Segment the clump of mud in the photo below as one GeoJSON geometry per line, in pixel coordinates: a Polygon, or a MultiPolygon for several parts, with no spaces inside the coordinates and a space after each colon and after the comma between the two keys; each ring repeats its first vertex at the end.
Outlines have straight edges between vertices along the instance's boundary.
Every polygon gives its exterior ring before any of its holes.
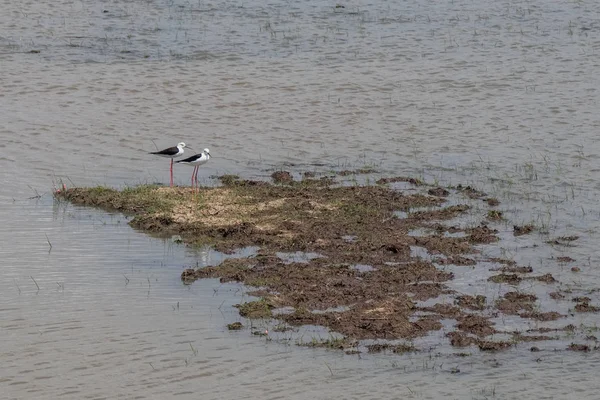
{"type": "MultiPolygon", "coordinates": [[[[513,291],[494,303],[481,295],[468,296],[455,293],[445,285],[454,275],[443,269],[445,265],[476,267],[474,245],[498,241],[497,232],[485,223],[465,228],[443,226],[440,221],[452,219],[469,211],[470,205],[458,204],[444,207],[449,190],[437,187],[408,194],[385,185],[396,182],[407,182],[416,186],[425,185],[420,180],[402,177],[380,179],[375,186],[336,186],[332,177],[315,178],[315,174],[306,174],[298,182],[287,171],[278,171],[272,175],[274,183],[241,179],[233,175],[221,176],[221,187],[201,188],[198,193],[188,188],[145,186],[119,191],[107,188],[73,188],[60,190],[54,196],[79,204],[120,211],[133,217],[130,222],[133,227],[149,232],[180,235],[187,244],[209,244],[219,251],[228,252],[247,246],[260,246],[260,252],[256,256],[228,259],[219,265],[198,269],[186,269],[180,277],[187,285],[200,278],[220,278],[221,282],[236,281],[258,289],[253,293],[259,300],[236,305],[241,316],[248,318],[277,318],[286,326],[321,325],[345,336],[341,339],[336,338],[302,344],[317,347],[347,348],[362,339],[410,339],[443,329],[441,319],[456,319],[456,330],[447,334],[452,345],[460,347],[474,345],[485,351],[509,348],[518,338],[509,343],[488,340],[497,331],[489,317],[499,312],[539,320],[550,320],[562,317],[559,313],[540,313],[532,306],[536,296],[513,291]],[[299,262],[282,260],[277,253],[313,252],[320,256],[299,262]],[[454,296],[455,303],[421,307],[418,302],[434,299],[441,295],[454,296]],[[412,255],[412,246],[422,247],[435,257],[428,261],[412,255]],[[415,236],[408,233],[420,230],[434,232],[429,235],[415,236]],[[407,217],[400,218],[397,211],[403,211],[407,217]]],[[[517,286],[532,269],[515,265],[509,261],[496,260],[505,266],[489,281],[517,286]]],[[[486,194],[470,187],[453,188],[470,199],[481,199],[495,205],[486,194]]],[[[384,344],[370,347],[368,351],[412,352],[412,347],[384,344]]],[[[552,284],[553,277],[549,274],[531,278],[552,284]]],[[[588,303],[580,302],[579,311],[596,311],[588,303]]],[[[242,329],[241,323],[228,326],[231,330],[242,329]]],[[[349,171],[347,175],[369,171],[349,171]]]]}
{"type": "Polygon", "coordinates": [[[533,225],[529,224],[527,225],[519,226],[515,225],[513,228],[513,232],[514,236],[520,236],[528,234],[532,232],[535,228],[533,225]]]}

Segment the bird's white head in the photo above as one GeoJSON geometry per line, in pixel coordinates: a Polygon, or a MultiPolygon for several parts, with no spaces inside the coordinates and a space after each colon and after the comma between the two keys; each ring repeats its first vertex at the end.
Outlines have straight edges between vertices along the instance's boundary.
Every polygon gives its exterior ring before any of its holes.
{"type": "Polygon", "coordinates": [[[179,148],[183,148],[182,149],[186,147],[186,144],[183,142],[181,142],[177,144],[178,149],[179,148]]]}
{"type": "Polygon", "coordinates": [[[204,153],[210,156],[210,152],[208,148],[205,148],[203,151],[204,153]]]}

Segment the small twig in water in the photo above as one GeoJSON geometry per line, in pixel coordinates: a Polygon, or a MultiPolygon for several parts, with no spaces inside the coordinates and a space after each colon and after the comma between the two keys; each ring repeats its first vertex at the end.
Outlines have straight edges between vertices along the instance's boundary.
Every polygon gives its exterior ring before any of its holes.
{"type": "Polygon", "coordinates": [[[21,290],[16,280],[16,279],[13,278],[14,282],[17,287],[19,294],[21,294],[21,290]]]}
{"type": "MultiPolygon", "coordinates": [[[[73,187],[74,187],[76,186],[72,180],[67,176],[66,179],[70,182],[73,187]]],[[[63,186],[64,188],[64,183],[63,186]]]]}
{"type": "Polygon", "coordinates": [[[39,285],[37,283],[33,277],[34,276],[30,276],[31,280],[32,279],[36,286],[39,292],[40,288],[39,285]]]}
{"type": "Polygon", "coordinates": [[[129,278],[124,274],[123,275],[126,281],[126,286],[127,286],[129,282],[129,278]]]}
{"type": "Polygon", "coordinates": [[[45,234],[47,241],[48,245],[49,243],[50,250],[51,250],[53,246],[52,245],[49,239],[47,234],[45,234]]]}
{"type": "Polygon", "coordinates": [[[332,376],[334,376],[333,372],[331,368],[327,362],[324,362],[327,367],[329,370],[332,376]]]}
{"type": "Polygon", "coordinates": [[[37,190],[31,186],[30,185],[26,185],[35,193],[35,196],[28,197],[28,199],[34,199],[41,198],[41,196],[37,190]]]}
{"type": "Polygon", "coordinates": [[[152,368],[153,370],[157,370],[156,369],[150,361],[149,364],[152,368]]]}

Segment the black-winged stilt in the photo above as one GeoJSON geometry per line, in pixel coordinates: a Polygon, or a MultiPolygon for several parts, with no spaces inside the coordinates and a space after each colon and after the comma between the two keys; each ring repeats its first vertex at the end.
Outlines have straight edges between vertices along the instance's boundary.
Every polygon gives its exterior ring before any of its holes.
{"type": "Polygon", "coordinates": [[[191,178],[192,187],[194,187],[194,180],[196,183],[196,187],[198,187],[198,181],[197,177],[199,166],[204,164],[208,162],[211,157],[209,149],[205,148],[202,153],[197,154],[183,160],[176,161],[177,163],[181,163],[194,166],[194,169],[192,173],[192,180],[191,178]]]}
{"type": "Polygon", "coordinates": [[[163,157],[169,158],[171,159],[170,166],[170,186],[173,187],[173,159],[179,157],[184,154],[184,149],[187,145],[183,142],[179,142],[176,146],[172,147],[159,151],[149,153],[163,157]]]}

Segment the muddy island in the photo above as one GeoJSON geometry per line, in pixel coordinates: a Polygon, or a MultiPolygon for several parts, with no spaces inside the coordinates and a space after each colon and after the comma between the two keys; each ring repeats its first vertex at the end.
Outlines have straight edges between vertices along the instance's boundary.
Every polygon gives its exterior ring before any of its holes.
{"type": "MultiPolygon", "coordinates": [[[[251,257],[230,257],[219,265],[186,269],[180,277],[186,285],[203,278],[219,278],[223,282],[237,281],[254,289],[250,293],[259,299],[238,305],[240,315],[248,319],[275,318],[285,329],[303,325],[320,325],[340,334],[341,338],[313,341],[310,345],[354,350],[362,340],[379,340],[367,346],[369,351],[414,351],[413,347],[402,342],[443,330],[445,340],[455,347],[476,346],[483,351],[503,350],[520,343],[555,339],[558,333],[577,329],[571,325],[525,331],[508,331],[491,321],[502,314],[540,322],[561,320],[565,315],[555,311],[542,312],[536,304],[536,295],[524,292],[518,287],[521,282],[529,280],[553,285],[553,275],[536,273],[531,267],[518,266],[511,260],[483,259],[476,246],[497,242],[498,236],[490,222],[503,218],[496,199],[470,187],[444,188],[426,185],[417,179],[402,177],[382,178],[369,185],[342,179],[362,172],[348,171],[317,178],[311,173],[295,178],[289,172],[279,171],[272,175],[273,182],[246,180],[230,175],[218,177],[221,185],[198,189],[144,185],[119,191],[107,187],[65,188],[55,191],[55,198],[80,205],[97,207],[131,216],[130,225],[144,232],[179,236],[190,246],[208,245],[226,254],[250,246],[259,248],[251,257]],[[455,275],[451,268],[482,268],[481,261],[497,265],[489,281],[509,288],[495,298],[459,292],[449,286],[455,275]],[[454,224],[454,219],[476,212],[478,223],[454,224]],[[452,321],[452,328],[444,327],[443,321],[452,321]],[[473,200],[481,206],[473,211],[473,200]]],[[[515,227],[515,236],[530,233],[534,227],[515,227]]],[[[589,350],[594,346],[572,344],[568,347],[589,350]]],[[[598,309],[586,303],[588,307],[581,312],[598,309]]],[[[243,326],[235,323],[235,331],[243,326]]]]}

